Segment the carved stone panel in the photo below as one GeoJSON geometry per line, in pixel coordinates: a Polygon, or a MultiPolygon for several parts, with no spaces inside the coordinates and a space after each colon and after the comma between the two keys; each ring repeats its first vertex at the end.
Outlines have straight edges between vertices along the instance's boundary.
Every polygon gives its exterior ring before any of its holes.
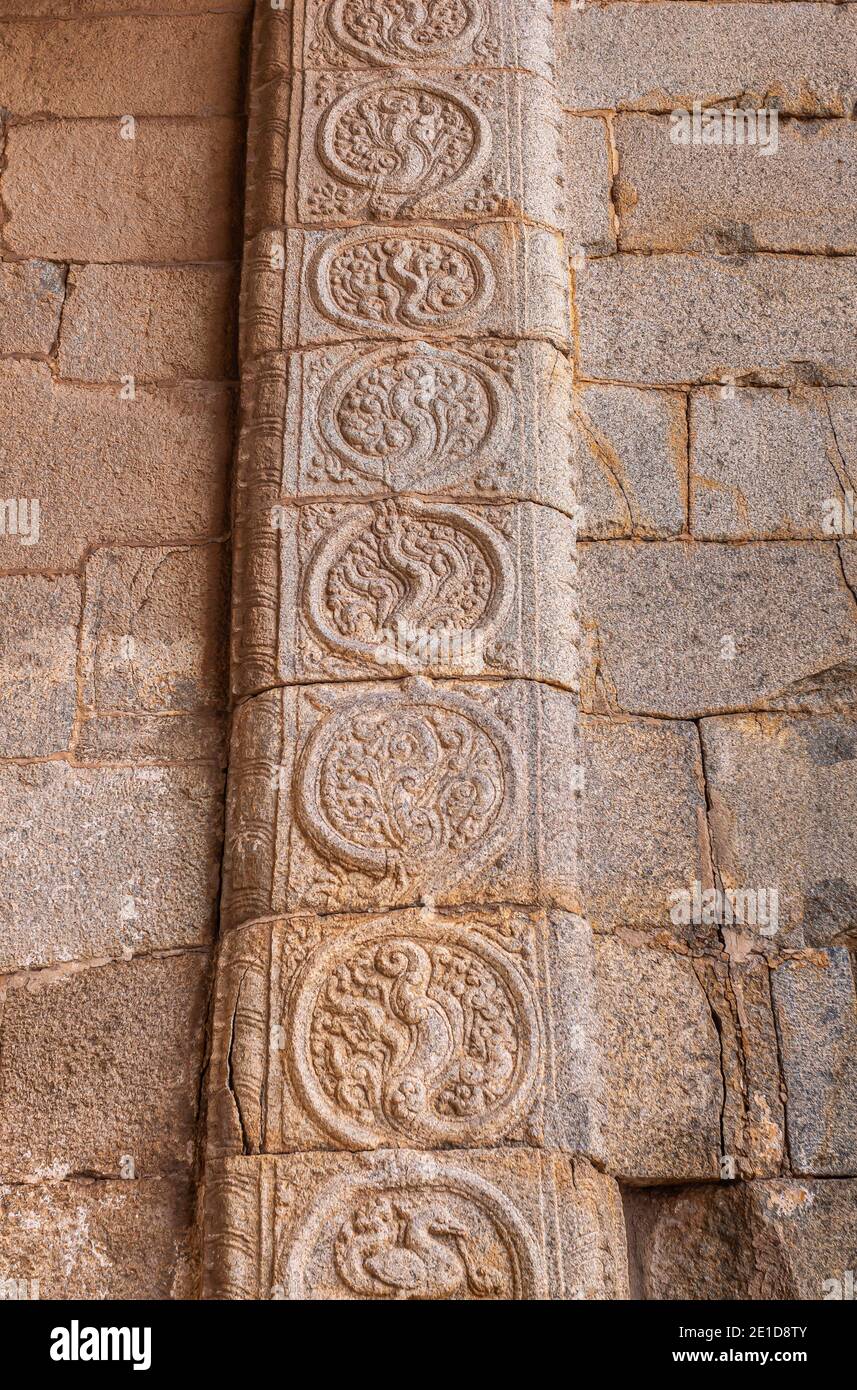
{"type": "Polygon", "coordinates": [[[206,1182],[208,1238],[204,1295],[222,1299],[373,1300],[511,1300],[627,1298],[627,1259],[618,1186],[585,1162],[523,1149],[447,1155],[391,1151],[370,1155],[305,1154],[276,1159],[244,1158],[213,1162],[206,1182]]]}
{"type": "MultiPolygon", "coordinates": [[[[276,579],[276,631],[266,684],[416,674],[439,676],[523,675],[575,688],[577,640],[575,538],[573,521],[552,510],[528,505],[465,507],[408,496],[366,503],[319,503],[301,507],[281,505],[271,510],[279,548],[279,570],[276,579]]],[[[233,686],[241,695],[253,689],[256,660],[244,676],[239,644],[233,669],[233,686]]]]}
{"type": "Polygon", "coordinates": [[[500,221],[443,226],[419,224],[361,225],[334,232],[262,229],[247,247],[244,266],[243,354],[245,359],[290,347],[369,338],[402,340],[501,335],[512,338],[545,338],[565,347],[569,338],[568,279],[562,239],[550,230],[500,221]]]}
{"type": "Polygon", "coordinates": [[[576,908],[577,708],[572,694],[528,681],[437,683],[418,677],[404,681],[291,687],[250,699],[237,712],[233,732],[228,799],[223,911],[228,927],[258,917],[305,911],[355,911],[414,905],[429,900],[450,904],[472,901],[477,890],[482,901],[539,903],[576,908]]]}
{"type": "Polygon", "coordinates": [[[226,935],[216,993],[210,1073],[211,1151],[221,1155],[329,1148],[364,1150],[382,1147],[463,1148],[525,1143],[600,1156],[603,1104],[596,1060],[597,1032],[593,1001],[593,954],[590,930],[577,918],[522,909],[472,909],[453,913],[422,909],[358,918],[301,917],[240,928],[226,935]]]}
{"type": "Polygon", "coordinates": [[[552,68],[550,45],[554,6],[545,0],[404,0],[306,0],[302,56],[304,68],[421,67],[523,67],[550,77],[552,68]]]}
{"type": "Polygon", "coordinates": [[[297,173],[286,181],[286,220],[290,225],[346,224],[364,221],[522,218],[563,229],[565,209],[555,171],[561,167],[551,88],[545,81],[529,75],[494,72],[401,69],[380,75],[360,72],[339,75],[310,71],[291,85],[290,139],[296,143],[290,165],[297,173]]]}

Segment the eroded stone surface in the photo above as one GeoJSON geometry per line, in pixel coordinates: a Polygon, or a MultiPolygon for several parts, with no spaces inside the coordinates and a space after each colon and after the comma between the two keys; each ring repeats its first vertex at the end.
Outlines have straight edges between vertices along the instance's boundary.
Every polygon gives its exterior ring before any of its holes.
{"type": "MultiPolygon", "coordinates": [[[[0,757],[45,757],[68,749],[75,715],[77,639],[81,605],[79,583],[73,576],[53,579],[36,576],[9,576],[0,578],[0,605],[3,615],[3,642],[0,648],[0,683],[4,699],[0,709],[0,757]]],[[[29,527],[33,517],[29,508],[27,512],[28,535],[0,535],[0,555],[5,562],[14,564],[20,549],[36,532],[29,527]]],[[[16,524],[21,521],[16,510],[16,524]]]]}
{"type": "Polygon", "coordinates": [[[0,1045],[0,1182],[56,1181],[81,1172],[108,1178],[146,1178],[190,1167],[193,1155],[199,1072],[201,1066],[207,1001],[207,952],[119,962],[77,970],[61,968],[11,978],[4,992],[0,1045]]]}
{"type": "Polygon", "coordinates": [[[6,970],[102,956],[116,958],[131,951],[205,943],[210,940],[217,895],[222,807],[220,777],[209,771],[168,768],[76,768],[60,761],[27,766],[7,765],[0,768],[0,841],[3,849],[0,894],[0,967],[6,970]]]}
{"type": "Polygon", "coordinates": [[[857,755],[854,720],[846,716],[810,717],[761,716],[704,720],[701,726],[711,807],[712,846],[716,865],[725,886],[777,889],[779,942],[831,947],[853,941],[855,890],[854,760],[857,755]]]}
{"type": "Polygon", "coordinates": [[[581,690],[585,709],[686,717],[743,709],[800,708],[810,692],[821,710],[853,704],[851,669],[857,657],[857,606],[844,577],[835,545],[822,543],[694,546],[682,542],[642,544],[619,542],[580,545],[582,641],[581,690]]]}
{"type": "Polygon", "coordinates": [[[853,528],[853,502],[849,511],[848,496],[857,490],[857,393],[847,388],[829,388],[824,391],[803,388],[794,391],[737,389],[733,391],[716,389],[693,393],[690,406],[691,489],[691,530],[694,537],[710,540],[737,540],[787,538],[829,538],[853,528]]]}
{"type": "Polygon", "coordinates": [[[65,269],[48,261],[33,260],[1,265],[0,270],[0,355],[41,357],[50,353],[57,337],[65,290],[65,269]]]}
{"type": "Polygon", "coordinates": [[[577,528],[582,539],[604,539],[633,535],[649,538],[666,538],[684,532],[687,514],[687,431],[685,398],[682,394],[638,390],[627,387],[595,385],[577,388],[574,399],[573,443],[579,463],[581,511],[577,528]]]}
{"type": "Polygon", "coordinates": [[[212,1048],[210,1153],[223,1154],[340,1148],[465,1148],[526,1144],[600,1155],[603,1096],[598,1069],[591,934],[583,922],[564,914],[476,908],[456,913],[422,909],[363,918],[302,918],[238,929],[226,936],[219,971],[212,1048]]]}
{"type": "Polygon", "coordinates": [[[852,1175],[857,1169],[857,1005],[855,1001],[855,980],[848,952],[843,948],[813,953],[811,958],[788,961],[772,972],[772,984],[787,1092],[787,1116],[790,1157],[794,1171],[822,1175],[852,1175]]]}
{"type": "Polygon", "coordinates": [[[616,238],[611,211],[611,157],[606,124],[602,119],[566,115],[563,124],[562,144],[564,161],[566,219],[565,230],[570,256],[608,254],[616,249],[616,238]]]}
{"type": "Polygon", "coordinates": [[[849,258],[763,256],[622,256],[590,260],[576,279],[575,294],[580,327],[580,370],[585,377],[619,382],[662,384],[728,381],[748,376],[759,382],[823,382],[853,384],[857,378],[851,346],[855,331],[854,305],[857,300],[857,271],[849,258]]]}
{"type": "Polygon", "coordinates": [[[632,1296],[653,1299],[721,1300],[725,1299],[814,1300],[843,1296],[843,1281],[846,1270],[853,1270],[857,1256],[857,1181],[812,1180],[766,1181],[647,1191],[625,1190],[624,1201],[629,1220],[632,1296]],[[840,1292],[831,1289],[830,1280],[839,1280],[840,1292]]]}
{"type": "Polygon", "coordinates": [[[0,1278],[38,1282],[41,1299],[186,1299],[196,1297],[197,1269],[192,1188],[186,1178],[133,1181],[76,1181],[0,1186],[0,1278]]]}
{"type": "Polygon", "coordinates": [[[523,1150],[503,1153],[423,1154],[389,1151],[373,1156],[307,1154],[275,1159],[241,1158],[212,1163],[206,1183],[208,1235],[205,1290],[208,1298],[321,1300],[400,1299],[511,1300],[617,1298],[627,1297],[624,1235],[617,1184],[585,1162],[523,1150]],[[262,1260],[262,1249],[273,1243],[278,1252],[271,1266],[262,1260]]]}
{"type": "Polygon", "coordinates": [[[576,907],[576,704],[572,694],[528,681],[435,683],[420,677],[407,681],[303,687],[256,697],[240,707],[233,726],[224,869],[224,921],[228,927],[256,917],[304,910],[359,911],[432,901],[448,904],[474,901],[514,901],[576,907]]]}

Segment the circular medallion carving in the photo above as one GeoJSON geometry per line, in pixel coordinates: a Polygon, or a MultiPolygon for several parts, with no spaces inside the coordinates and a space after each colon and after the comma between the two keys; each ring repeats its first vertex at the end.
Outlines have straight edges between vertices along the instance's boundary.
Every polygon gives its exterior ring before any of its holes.
{"type": "Polygon", "coordinates": [[[521,1215],[506,1195],[473,1173],[429,1162],[410,1168],[400,1160],[399,1171],[336,1180],[323,1192],[292,1247],[285,1276],[291,1299],[504,1300],[539,1299],[544,1294],[537,1246],[521,1215]]]}
{"type": "Polygon", "coordinates": [[[482,7],[478,0],[333,0],[328,12],[327,22],[331,34],[340,46],[357,55],[371,60],[430,61],[442,58],[455,46],[472,41],[483,25],[482,7]]]}
{"type": "Polygon", "coordinates": [[[307,835],[322,855],[376,877],[392,876],[399,885],[420,884],[425,888],[455,881],[496,859],[513,832],[522,785],[518,756],[503,725],[483,707],[468,698],[435,690],[423,679],[413,679],[402,688],[353,698],[318,723],[299,758],[296,782],[296,813],[307,835]]]}
{"type": "Polygon", "coordinates": [[[331,174],[354,187],[371,190],[373,194],[413,199],[442,189],[481,167],[490,154],[491,128],[477,107],[464,96],[418,80],[387,80],[346,92],[331,105],[320,124],[316,141],[319,158],[331,174]]]}
{"type": "Polygon", "coordinates": [[[474,931],[446,925],[421,925],[401,933],[390,924],[376,923],[337,936],[311,956],[297,984],[290,1011],[288,1064],[306,1106],[328,1135],[355,1149],[406,1143],[428,1146],[490,1143],[506,1135],[523,1113],[534,1087],[539,1067],[539,1014],[530,983],[509,956],[474,931]]]}
{"type": "Polygon", "coordinates": [[[406,234],[383,235],[376,232],[333,239],[317,250],[309,267],[309,288],[316,307],[334,322],[358,331],[382,328],[393,330],[449,330],[484,308],[493,298],[496,281],[486,254],[473,242],[447,230],[417,229],[406,234]]]}
{"type": "MultiPolygon", "coordinates": [[[[514,590],[514,572],[507,546],[493,527],[459,508],[407,498],[349,510],[353,513],[344,523],[337,523],[311,554],[305,579],[303,611],[316,636],[330,649],[346,658],[391,664],[401,643],[408,635],[432,640],[415,651],[422,670],[453,669],[457,653],[463,665],[480,656],[507,614],[514,590]]],[[[407,651],[399,653],[398,665],[406,665],[407,651]]]]}
{"type": "Polygon", "coordinates": [[[380,350],[349,363],[335,372],[321,393],[317,415],[319,431],[327,446],[354,470],[399,491],[423,487],[430,472],[433,488],[460,483],[480,457],[497,458],[508,441],[514,416],[511,390],[501,375],[476,358],[421,342],[400,348],[380,350]]]}

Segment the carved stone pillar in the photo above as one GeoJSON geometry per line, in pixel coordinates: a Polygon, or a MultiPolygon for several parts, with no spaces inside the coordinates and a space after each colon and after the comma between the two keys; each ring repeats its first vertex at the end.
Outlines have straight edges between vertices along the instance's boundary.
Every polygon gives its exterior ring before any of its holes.
{"type": "Polygon", "coordinates": [[[374,0],[303,0],[281,11],[260,0],[254,38],[242,343],[243,423],[235,500],[234,701],[222,938],[213,1029],[205,1206],[206,1295],[225,1298],[614,1298],[626,1293],[624,1234],[617,1185],[591,1165],[601,1152],[590,936],[576,912],[576,588],[569,309],[549,2],[545,0],[428,0],[421,6],[374,0]]]}

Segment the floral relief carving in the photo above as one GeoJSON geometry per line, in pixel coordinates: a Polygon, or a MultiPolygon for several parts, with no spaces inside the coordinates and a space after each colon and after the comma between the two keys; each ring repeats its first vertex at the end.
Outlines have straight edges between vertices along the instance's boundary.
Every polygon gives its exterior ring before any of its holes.
{"type": "Polygon", "coordinates": [[[508,548],[494,527],[463,509],[406,498],[359,508],[344,523],[341,515],[316,545],[307,566],[302,607],[311,629],[325,646],[347,658],[389,664],[396,652],[390,648],[402,633],[430,633],[440,651],[452,658],[459,649],[452,637],[466,635],[469,642],[460,644],[462,657],[482,651],[508,613],[514,589],[514,573],[508,548]]]}
{"type": "Polygon", "coordinates": [[[317,12],[315,37],[310,47],[311,54],[343,63],[347,54],[368,63],[437,63],[469,52],[474,56],[489,60],[497,52],[497,42],[489,32],[490,8],[486,0],[322,0],[317,12]]]}
{"type": "Polygon", "coordinates": [[[305,1107],[332,1138],[355,1149],[398,1143],[423,1145],[488,1143],[509,1133],[531,1099],[540,1064],[540,1032],[537,1005],[528,980],[511,957],[472,929],[426,924],[400,932],[394,922],[360,927],[324,943],[307,961],[296,985],[289,1016],[289,1067],[305,1107]]]}
{"type": "Polygon", "coordinates": [[[401,1176],[353,1177],[331,1182],[305,1223],[288,1260],[287,1285],[291,1298],[327,1297],[406,1300],[533,1299],[541,1294],[540,1259],[537,1244],[511,1200],[482,1178],[460,1169],[430,1164],[410,1175],[404,1163],[401,1176]]]}
{"type": "Polygon", "coordinates": [[[309,265],[309,289],[318,309],[334,322],[356,330],[384,328],[395,331],[402,329],[448,331],[487,306],[496,291],[494,274],[487,256],[474,242],[449,231],[417,227],[405,234],[373,232],[333,239],[318,249],[309,265]]]}
{"type": "Polygon", "coordinates": [[[317,155],[330,174],[351,187],[364,190],[376,200],[372,205],[376,216],[393,216],[406,210],[418,198],[451,185],[466,174],[478,172],[490,154],[491,129],[478,107],[463,91],[453,92],[418,80],[386,80],[344,93],[330,106],[321,121],[316,136],[317,155]]]}
{"type": "Polygon", "coordinates": [[[351,361],[331,376],[320,396],[317,414],[318,430],[327,448],[354,472],[397,490],[425,487],[428,477],[435,488],[454,487],[469,475],[476,459],[498,458],[508,442],[514,418],[513,396],[502,373],[468,355],[418,342],[412,346],[384,349],[351,361]]]}
{"type": "Polygon", "coordinates": [[[305,832],[323,858],[376,879],[387,879],[396,892],[458,879],[497,859],[514,828],[522,787],[519,755],[504,727],[494,715],[468,698],[436,689],[419,677],[400,688],[350,699],[317,723],[300,757],[296,777],[296,813],[305,832]]]}

